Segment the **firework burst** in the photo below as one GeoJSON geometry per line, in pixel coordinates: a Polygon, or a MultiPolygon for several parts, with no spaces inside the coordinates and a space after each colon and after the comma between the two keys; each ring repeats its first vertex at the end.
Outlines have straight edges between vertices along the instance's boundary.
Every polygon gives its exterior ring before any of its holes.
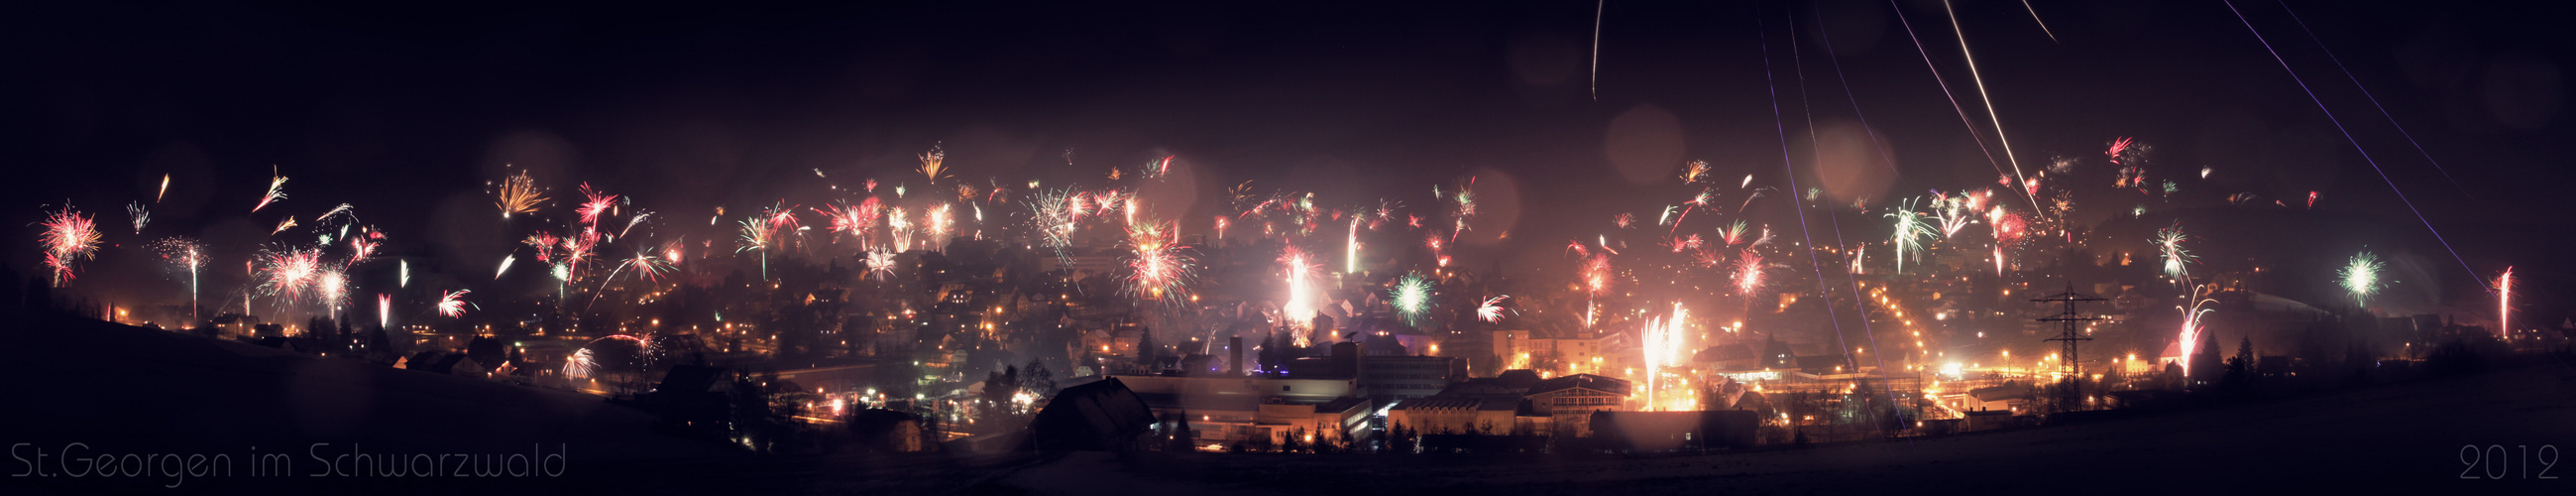
{"type": "Polygon", "coordinates": [[[1132,253],[1128,260],[1130,272],[1126,278],[1125,290],[1130,296],[1173,302],[1186,293],[1186,286],[1195,276],[1194,261],[1177,241],[1177,227],[1170,223],[1145,222],[1129,226],[1129,240],[1132,253]]]}
{"type": "Polygon", "coordinates": [[[2189,285],[2189,276],[2186,264],[2196,257],[2181,246],[2188,239],[2178,222],[2168,227],[2158,230],[2153,241],[2160,251],[2164,273],[2178,284],[2189,285]]]}
{"type": "Polygon", "coordinates": [[[1896,210],[1885,215],[1890,218],[1895,219],[1894,232],[1891,238],[1891,246],[1895,249],[1897,273],[1903,273],[1904,264],[1907,258],[1920,258],[1923,251],[1922,242],[1933,235],[1934,231],[1919,212],[1915,210],[1913,203],[1910,199],[1896,210]]]}
{"type": "Polygon", "coordinates": [[[1409,272],[1397,280],[1390,292],[1390,302],[1408,325],[1420,325],[1422,320],[1432,305],[1432,283],[1428,278],[1417,272],[1409,272]]]}
{"type": "Polygon", "coordinates": [[[150,213],[146,207],[138,201],[129,204],[127,208],[131,221],[134,232],[139,235],[141,230],[143,230],[150,220],[150,213]]]}
{"type": "Polygon", "coordinates": [[[2385,266],[2373,253],[2364,251],[2351,257],[2337,273],[2337,284],[2355,299],[2357,305],[2366,306],[2368,298],[2374,295],[2386,286],[2380,275],[2385,266]]]}
{"type": "Polygon", "coordinates": [[[442,316],[452,318],[460,317],[465,313],[466,303],[462,298],[471,291],[461,289],[456,291],[444,294],[435,305],[437,312],[442,316]]]}
{"type": "Polygon", "coordinates": [[[90,215],[73,211],[71,205],[65,204],[61,209],[45,215],[45,232],[37,237],[37,244],[45,247],[45,265],[54,269],[54,284],[58,286],[74,278],[72,260],[86,260],[98,251],[98,223],[90,219],[90,215]]]}
{"type": "Polygon", "coordinates": [[[282,190],[282,186],[288,181],[287,177],[281,175],[277,175],[272,177],[272,182],[261,199],[254,207],[252,211],[254,213],[277,200],[285,199],[286,197],[282,190]]]}
{"type": "Polygon", "coordinates": [[[1507,295],[1500,295],[1483,300],[1479,306],[1476,313],[1479,320],[1489,323],[1498,323],[1504,316],[1506,309],[1500,305],[1511,297],[1507,295]]]}
{"type": "Polygon", "coordinates": [[[940,179],[947,177],[947,169],[944,164],[945,154],[943,150],[935,146],[933,149],[918,156],[921,164],[917,170],[925,176],[933,185],[940,179]]]}
{"type": "Polygon", "coordinates": [[[586,199],[576,210],[582,222],[595,227],[603,214],[615,206],[619,195],[607,194],[595,191],[586,183],[581,183],[578,190],[586,199]]]}
{"type": "Polygon", "coordinates": [[[500,210],[502,218],[507,219],[514,214],[532,213],[549,199],[544,195],[544,190],[538,187],[526,171],[522,170],[516,175],[504,179],[495,191],[496,205],[500,210]]]}
{"type": "Polygon", "coordinates": [[[1734,283],[1739,294],[1748,298],[1765,285],[1765,268],[1763,257],[1758,253],[1752,250],[1746,250],[1737,257],[1735,265],[1734,283]]]}
{"type": "MultiPolygon", "coordinates": [[[[1311,323],[1319,304],[1316,300],[1315,278],[1319,268],[1308,254],[1294,247],[1284,249],[1280,261],[1288,288],[1288,300],[1281,308],[1283,317],[1299,329],[1311,329],[1311,323]]],[[[1298,333],[1300,346],[1304,345],[1304,333],[1298,333]]]]}

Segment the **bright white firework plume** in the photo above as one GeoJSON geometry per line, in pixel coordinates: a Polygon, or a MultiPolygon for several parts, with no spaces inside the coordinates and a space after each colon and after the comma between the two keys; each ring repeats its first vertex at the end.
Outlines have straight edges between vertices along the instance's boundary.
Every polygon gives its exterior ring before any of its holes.
{"type": "Polygon", "coordinates": [[[137,234],[147,225],[150,219],[150,213],[144,205],[138,201],[132,203],[127,207],[134,232],[137,234]]]}
{"type": "Polygon", "coordinates": [[[2338,285],[2347,291],[2355,300],[2357,305],[2367,306],[2367,299],[2385,287],[2380,274],[2385,265],[2373,254],[2365,251],[2351,257],[2337,273],[2338,285]]]}
{"type": "Polygon", "coordinates": [[[1902,273],[1907,257],[1919,258],[1923,250],[1922,241],[1931,237],[1934,231],[1924,220],[1922,215],[1915,210],[1912,200],[1900,204],[1895,211],[1889,213],[1885,216],[1895,219],[1894,232],[1891,238],[1891,244],[1895,251],[1897,273],[1902,273]]]}
{"type": "Polygon", "coordinates": [[[1485,299],[1480,305],[1477,311],[1478,320],[1489,323],[1498,323],[1504,316],[1505,308],[1501,307],[1502,302],[1510,298],[1510,295],[1501,295],[1485,299]]]}
{"type": "Polygon", "coordinates": [[[1390,301],[1399,314],[1410,325],[1418,325],[1432,304],[1431,300],[1432,284],[1426,277],[1417,272],[1410,272],[1398,279],[1390,292],[1390,301]]]}
{"type": "Polygon", "coordinates": [[[461,316],[465,311],[465,303],[461,298],[471,291],[460,289],[443,295],[436,305],[436,309],[440,315],[452,318],[461,316]]]}
{"type": "Polygon", "coordinates": [[[2196,258],[2181,246],[2188,239],[2178,222],[2157,232],[2154,241],[2160,251],[2164,273],[2178,284],[2190,285],[2186,263],[2196,258]]]}

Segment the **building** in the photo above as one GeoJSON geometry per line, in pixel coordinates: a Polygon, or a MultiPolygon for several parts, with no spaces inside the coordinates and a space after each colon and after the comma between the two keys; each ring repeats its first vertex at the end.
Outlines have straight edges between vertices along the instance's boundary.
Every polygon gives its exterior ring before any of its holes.
{"type": "Polygon", "coordinates": [[[1464,361],[1453,357],[1413,356],[1365,356],[1359,362],[1358,386],[1369,399],[1380,404],[1392,404],[1401,400],[1431,396],[1448,388],[1451,384],[1466,378],[1466,365],[1464,361]]]}
{"type": "Polygon", "coordinates": [[[1591,374],[1575,374],[1540,381],[1530,387],[1524,397],[1538,411],[1547,413],[1560,431],[1569,430],[1577,435],[1590,435],[1589,424],[1593,412],[1622,410],[1632,390],[1630,381],[1591,374]]]}
{"type": "Polygon", "coordinates": [[[1113,376],[1145,404],[1157,419],[1186,417],[1195,440],[1208,443],[1223,443],[1265,437],[1274,443],[1294,430],[1316,435],[1338,427],[1351,435],[1350,439],[1364,439],[1373,404],[1357,394],[1357,378],[1278,378],[1232,375],[1123,375],[1113,376]]]}

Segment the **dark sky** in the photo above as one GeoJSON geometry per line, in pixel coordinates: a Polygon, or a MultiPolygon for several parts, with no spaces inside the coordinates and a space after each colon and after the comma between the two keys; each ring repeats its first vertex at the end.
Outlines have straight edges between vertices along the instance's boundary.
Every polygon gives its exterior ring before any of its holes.
{"type": "MultiPolygon", "coordinates": [[[[256,226],[350,202],[414,254],[443,249],[405,244],[458,235],[443,215],[489,214],[482,188],[509,164],[529,168],[561,198],[584,180],[687,223],[719,204],[742,210],[784,198],[812,206],[817,167],[839,178],[910,179],[911,155],[941,143],[961,177],[1100,184],[1107,169],[1174,153],[1198,175],[1194,227],[1220,188],[1252,179],[1257,189],[1320,190],[1325,204],[1430,203],[1429,188],[1471,175],[1518,216],[1511,241],[1478,253],[1515,259],[1545,254],[1629,211],[1646,217],[1692,192],[1670,179],[1685,159],[1709,160],[1720,176],[1780,185],[1783,126],[1804,187],[1816,182],[1805,113],[1827,138],[1862,136],[1852,102],[1893,152],[1895,175],[1871,153],[1827,153],[1826,169],[1869,172],[1854,193],[1884,200],[1994,184],[1995,173],[1886,1],[1609,3],[1601,21],[1597,101],[1588,92],[1594,2],[1120,2],[1080,8],[1045,3],[923,2],[781,8],[436,4],[386,10],[216,2],[147,6],[68,1],[16,6],[0,23],[5,156],[17,174],[0,221],[25,226],[65,199],[117,226],[127,201],[148,200],[162,173],[173,174],[170,197],[153,212],[164,232],[256,226]],[[282,210],[247,216],[273,165],[292,178],[282,210]],[[1764,71],[1765,41],[1784,114],[1777,122],[1764,71]]],[[[2272,201],[2322,191],[2319,206],[2418,226],[2388,187],[2222,2],[2032,2],[2054,41],[2015,0],[1960,0],[1956,13],[2023,169],[2034,172],[2058,155],[2093,161],[2075,180],[2109,183],[2099,159],[2104,142],[2126,135],[2157,146],[2150,174],[2211,198],[2244,191],[2272,201]]],[[[2290,6],[2451,176],[2436,172],[2275,2],[2237,3],[2426,216],[2441,224],[2563,231],[2567,168],[2570,16],[2540,4],[2290,2],[2290,6]]],[[[1940,3],[1902,0],[1902,13],[1990,147],[1991,127],[1940,3]]],[[[32,268],[32,238],[0,259],[32,268]]],[[[153,238],[110,227],[111,244],[153,238]]]]}

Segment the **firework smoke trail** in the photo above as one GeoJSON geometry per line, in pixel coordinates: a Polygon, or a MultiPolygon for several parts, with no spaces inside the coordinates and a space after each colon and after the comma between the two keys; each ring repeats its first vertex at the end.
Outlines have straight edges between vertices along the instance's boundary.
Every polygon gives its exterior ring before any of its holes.
{"type": "MultiPolygon", "coordinates": [[[[2028,182],[2018,164],[2017,156],[2010,145],[2008,136],[2000,122],[1999,115],[1993,107],[1991,98],[1982,82],[1981,74],[1965,39],[1955,14],[1948,0],[1944,0],[1943,5],[1954,28],[1954,34],[1959,40],[1964,59],[1971,70],[1972,80],[1977,88],[1982,102],[1989,114],[1989,119],[1998,135],[1999,145],[2005,150],[2008,161],[2012,166],[2016,177],[2028,182]]],[[[2036,209],[2036,197],[2032,195],[2031,199],[2036,209]]]]}
{"type": "MultiPolygon", "coordinates": [[[[2000,174],[2003,172],[2002,164],[1993,159],[1991,150],[1984,142],[1972,120],[1965,112],[1963,107],[1957,102],[1955,94],[1946,84],[1946,79],[1942,77],[1937,67],[1929,57],[1928,52],[1912,28],[1901,7],[1897,5],[1896,0],[1889,0],[1889,4],[1902,25],[1905,29],[1929,71],[1933,76],[1947,99],[1954,109],[1954,113],[1960,117],[1964,127],[1971,135],[1972,141],[1976,142],[1992,167],[2000,174]]],[[[2035,209],[2037,205],[2035,198],[2031,200],[2035,209]]]]}
{"type": "Polygon", "coordinates": [[[1431,305],[1432,283],[1424,276],[1417,272],[1409,272],[1396,281],[1395,285],[1390,291],[1390,301],[1401,317],[1410,325],[1418,326],[1431,305]]]}
{"type": "Polygon", "coordinates": [[[2500,337],[2511,337],[2510,304],[2512,292],[2513,269],[2510,265],[2498,278],[2494,285],[2498,294],[2498,328],[2500,337]]]}
{"type": "Polygon", "coordinates": [[[282,191],[282,187],[289,178],[281,175],[274,175],[271,184],[262,198],[254,207],[252,211],[254,213],[276,200],[285,199],[286,195],[282,191]]]}
{"type": "Polygon", "coordinates": [[[471,291],[461,289],[442,296],[435,306],[438,313],[442,316],[452,318],[460,317],[465,312],[465,303],[461,298],[471,291]]]}
{"type": "Polygon", "coordinates": [[[141,230],[147,225],[150,219],[150,214],[147,208],[138,201],[129,204],[127,208],[131,221],[134,232],[139,235],[141,230]]]}
{"type": "Polygon", "coordinates": [[[1753,250],[1745,250],[1737,259],[1735,270],[1734,281],[1739,294],[1750,299],[1754,292],[1761,288],[1764,284],[1764,261],[1762,256],[1753,250]]]}
{"type": "MultiPolygon", "coordinates": [[[[2321,51],[2343,72],[2354,85],[2359,90],[2405,139],[2440,172],[2464,194],[2469,193],[2441,164],[2431,156],[2411,134],[2404,129],[2365,86],[2349,71],[2323,42],[2285,2],[2277,2],[2315,43],[2317,43],[2321,51]]],[[[2202,176],[2206,178],[2208,170],[2204,169],[2202,176]]]]}
{"type": "Polygon", "coordinates": [[[500,279],[515,262],[515,255],[505,255],[504,260],[500,262],[495,277],[496,280],[500,279]]]}
{"type": "Polygon", "coordinates": [[[2178,221],[2172,226],[2158,230],[2153,242],[2159,249],[2163,263],[2163,269],[2166,275],[2181,285],[2191,286],[2186,264],[2195,257],[2181,246],[2187,239],[2178,221]]]}
{"type": "Polygon", "coordinates": [[[2210,290],[2204,286],[2193,286],[2187,306],[2178,306],[2184,318],[2177,342],[2177,349],[2181,356],[2179,361],[2187,377],[2193,364],[2191,363],[2197,341],[2201,338],[2203,329],[2202,316],[2213,310],[2206,305],[2216,303],[2216,300],[2205,296],[2210,290]]]}
{"type": "Polygon", "coordinates": [[[1894,250],[1897,273],[1902,275],[1905,261],[1909,256],[1919,259],[1923,251],[1922,240],[1932,236],[1934,231],[1914,209],[1913,203],[1910,199],[1900,205],[1897,210],[1885,216],[1895,219],[1894,232],[1891,238],[1891,246],[1894,250]]]}
{"type": "Polygon", "coordinates": [[[507,219],[514,214],[533,212],[548,199],[544,195],[544,190],[536,186],[533,180],[523,169],[517,175],[506,178],[496,191],[496,206],[500,209],[502,218],[507,219]]]}
{"type": "Polygon", "coordinates": [[[1510,295],[1500,295],[1483,300],[1479,306],[1476,313],[1479,320],[1489,323],[1498,323],[1504,316],[1505,310],[1500,304],[1509,299],[1510,295]]]}
{"type": "Polygon", "coordinates": [[[2391,189],[2445,249],[2450,253],[2472,279],[2477,281],[2480,288],[2493,294],[2493,288],[2486,288],[2486,281],[2476,276],[2477,271],[2466,262],[2420,211],[2359,143],[2333,113],[2290,67],[2278,53],[2233,4],[2231,0],[2222,0],[2240,21],[2294,81],[2320,110],[2337,126],[2338,130],[2391,189]]]}
{"type": "MultiPolygon", "coordinates": [[[[1308,255],[1292,246],[1283,250],[1280,261],[1288,288],[1288,301],[1281,308],[1284,318],[1290,322],[1295,329],[1304,330],[1312,329],[1312,319],[1316,313],[1317,305],[1314,284],[1315,266],[1308,255]]],[[[1312,344],[1304,332],[1297,332],[1295,341],[1297,346],[1303,347],[1312,344]]]]}
{"type": "Polygon", "coordinates": [[[67,202],[63,208],[49,214],[42,224],[44,230],[40,235],[39,243],[47,252],[46,264],[54,271],[54,284],[58,287],[76,277],[71,263],[75,260],[92,258],[102,238],[91,216],[74,211],[67,202]]]}
{"type": "Polygon", "coordinates": [[[2368,298],[2386,286],[2379,274],[2384,268],[2384,264],[2372,253],[2365,251],[2351,257],[2337,273],[2337,281],[2339,286],[2344,289],[2356,300],[2356,304],[2366,307],[2368,298]]]}

